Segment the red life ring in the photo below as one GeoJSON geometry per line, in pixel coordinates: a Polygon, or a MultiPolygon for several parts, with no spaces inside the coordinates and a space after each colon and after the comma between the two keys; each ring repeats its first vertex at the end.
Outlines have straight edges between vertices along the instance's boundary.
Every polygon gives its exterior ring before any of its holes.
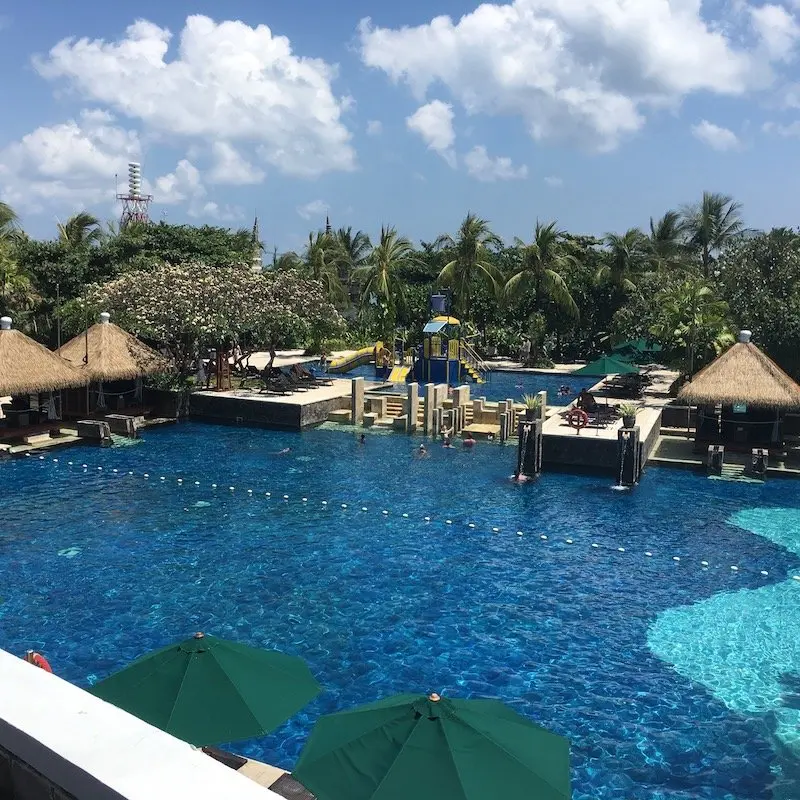
{"type": "Polygon", "coordinates": [[[26,661],[44,670],[49,673],[54,673],[49,663],[46,658],[37,652],[31,651],[27,651],[25,658],[26,661]]]}
{"type": "Polygon", "coordinates": [[[567,415],[566,419],[569,426],[574,428],[578,431],[583,428],[588,424],[589,420],[588,414],[583,409],[577,408],[573,408],[567,415]]]}

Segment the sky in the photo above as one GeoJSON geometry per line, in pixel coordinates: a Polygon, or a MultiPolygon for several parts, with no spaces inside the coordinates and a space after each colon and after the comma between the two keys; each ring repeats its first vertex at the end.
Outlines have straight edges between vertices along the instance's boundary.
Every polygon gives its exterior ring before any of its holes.
{"type": "Polygon", "coordinates": [[[800,0],[524,0],[478,4],[473,0],[408,0],[404,3],[306,0],[140,1],[135,4],[31,0],[0,4],[0,198],[14,206],[31,235],[54,237],[57,222],[84,208],[106,220],[120,216],[115,194],[125,188],[128,161],[140,161],[154,221],[250,227],[256,214],[267,249],[298,249],[329,214],[332,226],[362,229],[374,236],[387,224],[417,242],[455,231],[467,210],[481,215],[502,237],[530,239],[537,219],[588,235],[648,226],[650,218],[699,199],[705,189],[730,194],[742,203],[748,227],[796,226],[800,217],[800,192],[796,191],[800,133],[800,0]]]}

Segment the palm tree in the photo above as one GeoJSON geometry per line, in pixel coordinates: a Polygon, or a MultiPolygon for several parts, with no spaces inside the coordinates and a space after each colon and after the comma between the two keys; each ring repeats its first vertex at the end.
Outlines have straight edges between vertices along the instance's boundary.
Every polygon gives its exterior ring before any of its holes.
{"type": "Polygon", "coordinates": [[[623,234],[608,233],[604,238],[607,249],[608,262],[599,268],[596,274],[596,282],[601,283],[607,282],[622,293],[634,293],[638,291],[633,279],[646,263],[647,251],[647,240],[643,233],[637,228],[631,228],[623,234]]]}
{"type": "Polygon", "coordinates": [[[734,237],[743,232],[743,225],[740,214],[741,204],[736,202],[729,196],[717,193],[704,192],[702,200],[699,204],[684,206],[681,213],[687,237],[687,244],[695,252],[700,253],[704,276],[709,278],[711,265],[715,260],[715,255],[734,237]]]}
{"type": "Polygon", "coordinates": [[[416,261],[414,247],[408,239],[399,236],[395,228],[383,226],[381,231],[379,244],[373,248],[365,263],[353,272],[353,279],[362,284],[361,299],[362,310],[376,303],[381,317],[382,335],[387,342],[393,340],[398,310],[402,310],[405,305],[405,297],[404,284],[398,273],[402,268],[416,261]]]}
{"type": "Polygon", "coordinates": [[[477,279],[484,280],[495,295],[500,293],[502,280],[499,272],[489,259],[491,248],[502,248],[502,240],[491,230],[487,221],[478,217],[468,212],[461,225],[455,239],[447,234],[438,238],[436,242],[437,247],[448,249],[450,259],[438,275],[438,280],[452,290],[455,313],[467,318],[470,312],[472,283],[477,279]]]}
{"type": "Polygon", "coordinates": [[[57,225],[59,241],[68,249],[75,249],[103,240],[103,231],[99,220],[88,212],[82,211],[72,216],[64,223],[58,222],[57,225]]]}
{"type": "Polygon", "coordinates": [[[658,321],[651,329],[651,333],[666,346],[678,347],[685,350],[687,374],[690,378],[694,374],[696,355],[717,354],[735,341],[729,326],[729,306],[717,297],[704,279],[693,278],[659,294],[657,298],[660,311],[658,321]]]}
{"type": "Polygon", "coordinates": [[[303,258],[304,266],[310,277],[320,282],[327,297],[333,304],[341,304],[347,300],[347,294],[339,277],[339,268],[344,258],[342,249],[337,239],[328,232],[318,232],[314,234],[310,233],[303,258]]]}
{"type": "Polygon", "coordinates": [[[661,218],[655,221],[651,216],[649,226],[650,232],[647,238],[647,245],[653,265],[658,269],[681,267],[686,251],[684,240],[685,233],[684,221],[680,213],[670,209],[661,218]]]}
{"type": "Polygon", "coordinates": [[[519,239],[515,239],[515,246],[520,250],[521,262],[520,267],[507,281],[504,288],[504,295],[510,299],[519,295],[529,288],[534,292],[537,302],[544,296],[548,297],[562,310],[574,317],[579,316],[578,308],[563,277],[558,270],[562,266],[577,263],[575,257],[559,252],[559,243],[566,231],[558,230],[556,221],[545,225],[537,220],[535,228],[533,243],[527,244],[519,239]]]}
{"type": "Polygon", "coordinates": [[[0,238],[0,313],[14,315],[25,314],[31,311],[39,299],[29,275],[20,266],[14,257],[11,240],[0,238]]]}
{"type": "Polygon", "coordinates": [[[299,255],[293,251],[287,251],[279,255],[276,248],[273,253],[272,268],[279,271],[284,270],[294,270],[303,267],[303,261],[299,255]]]}
{"type": "Polygon", "coordinates": [[[4,238],[13,232],[17,230],[18,221],[18,217],[16,213],[10,205],[0,200],[0,238],[4,238]]]}

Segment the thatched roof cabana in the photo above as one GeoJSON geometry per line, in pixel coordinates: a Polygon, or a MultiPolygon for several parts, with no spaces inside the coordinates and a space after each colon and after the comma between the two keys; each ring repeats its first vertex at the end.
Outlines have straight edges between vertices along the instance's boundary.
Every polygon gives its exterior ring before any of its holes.
{"type": "Polygon", "coordinates": [[[0,320],[0,396],[30,394],[86,385],[87,381],[86,376],[68,362],[39,343],[17,330],[12,329],[12,319],[3,316],[0,320]]]}
{"type": "Polygon", "coordinates": [[[800,408],[800,386],[773,361],[750,341],[750,331],[742,331],[738,342],[695,375],[691,382],[684,385],[678,394],[678,399],[690,405],[707,406],[719,404],[726,406],[742,404],[755,408],[789,409],[800,408]]]}
{"type": "Polygon", "coordinates": [[[130,380],[149,374],[168,372],[171,368],[170,362],[158,353],[115,324],[110,323],[110,315],[104,312],[100,316],[100,321],[62,346],[57,353],[80,369],[88,378],[89,382],[103,381],[130,380]]]}

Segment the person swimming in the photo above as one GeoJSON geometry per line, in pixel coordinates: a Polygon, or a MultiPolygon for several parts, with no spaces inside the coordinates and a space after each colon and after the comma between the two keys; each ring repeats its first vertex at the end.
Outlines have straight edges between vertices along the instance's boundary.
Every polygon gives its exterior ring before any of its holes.
{"type": "Polygon", "coordinates": [[[466,431],[462,444],[464,448],[471,448],[475,446],[476,442],[471,433],[466,431]]]}
{"type": "Polygon", "coordinates": [[[567,385],[562,385],[559,387],[558,394],[560,396],[570,396],[572,393],[571,387],[567,385]]]}
{"type": "Polygon", "coordinates": [[[527,483],[530,479],[530,477],[519,471],[516,471],[512,477],[511,475],[511,481],[515,483],[527,483]]]}
{"type": "Polygon", "coordinates": [[[273,454],[276,455],[283,455],[287,454],[291,452],[291,448],[287,447],[273,454]]]}
{"type": "Polygon", "coordinates": [[[443,447],[446,448],[451,448],[453,447],[451,439],[449,434],[445,433],[443,437],[443,447]]]}
{"type": "Polygon", "coordinates": [[[421,459],[429,456],[427,449],[424,444],[420,444],[415,453],[416,457],[421,459]]]}
{"type": "Polygon", "coordinates": [[[360,436],[359,440],[359,444],[364,445],[366,442],[366,437],[364,433],[363,432],[360,436]]]}

